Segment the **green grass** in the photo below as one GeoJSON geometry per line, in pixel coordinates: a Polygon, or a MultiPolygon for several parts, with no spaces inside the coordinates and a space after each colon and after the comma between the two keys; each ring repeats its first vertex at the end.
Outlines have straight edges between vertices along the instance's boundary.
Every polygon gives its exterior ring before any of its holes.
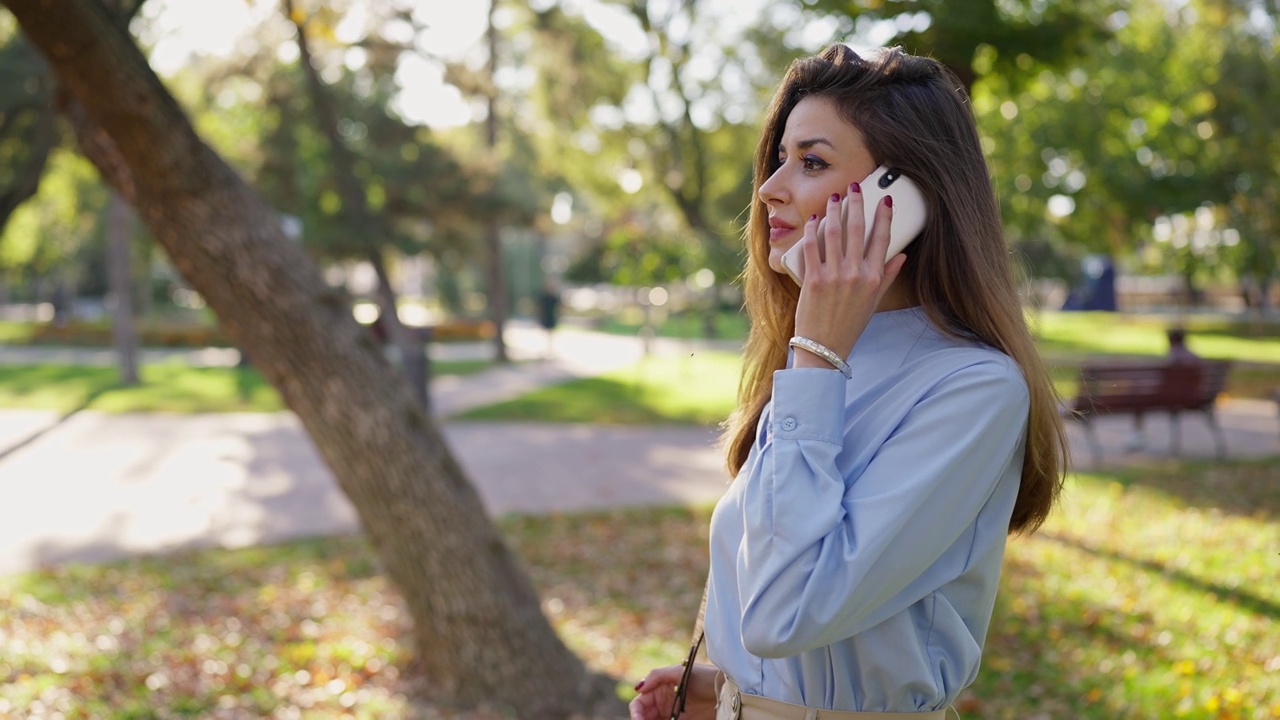
{"type": "Polygon", "coordinates": [[[731,352],[699,351],[690,355],[654,356],[636,365],[598,377],[573,381],[536,390],[514,400],[472,410],[457,417],[467,420],[498,420],[568,422],[587,422],[603,424],[652,424],[685,423],[711,425],[723,421],[734,408],[741,358],[731,352]]]}
{"type": "MultiPolygon", "coordinates": [[[[1043,353],[1073,356],[1121,355],[1161,356],[1168,352],[1167,329],[1176,323],[1167,318],[1109,313],[1029,313],[1028,318],[1043,353]]],[[[1191,317],[1181,322],[1187,330],[1187,347],[1203,357],[1230,359],[1247,362],[1280,364],[1280,325],[1228,321],[1204,317],[1191,317]]]]}
{"type": "MultiPolygon", "coordinates": [[[[1036,536],[1011,538],[981,674],[957,704],[965,720],[1041,717],[1093,720],[1168,718],[1280,718],[1280,585],[1275,582],[1280,542],[1280,495],[1274,491],[1274,460],[1226,464],[1168,462],[1072,477],[1060,509],[1036,536]]],[[[233,715],[262,716],[303,708],[307,717],[400,717],[413,707],[431,718],[457,715],[405,697],[414,694],[403,606],[362,539],[339,537],[242,550],[189,552],[100,566],[71,566],[0,578],[0,699],[0,716],[18,712],[37,698],[69,717],[150,717],[159,707],[211,715],[220,704],[233,715]]],[[[684,654],[706,567],[708,507],[643,509],[503,519],[500,525],[534,580],[545,612],[565,640],[593,669],[610,673],[628,687],[652,666],[677,662],[684,654]]]]}
{"type": "MultiPolygon", "coordinates": [[[[578,380],[534,391],[517,399],[472,410],[458,417],[469,420],[538,421],[616,424],[719,423],[734,409],[741,358],[729,352],[699,352],[692,356],[651,358],[639,365],[596,378],[578,380]]],[[[1041,345],[1048,353],[1052,381],[1060,396],[1070,398],[1077,392],[1078,364],[1087,357],[1145,354],[1163,356],[1169,347],[1163,327],[1146,321],[1134,324],[1106,313],[1045,314],[1037,324],[1042,336],[1041,345]]],[[[1211,356],[1201,345],[1220,349],[1232,341],[1243,348],[1237,359],[1244,361],[1229,374],[1227,393],[1229,397],[1270,399],[1280,384],[1280,363],[1271,364],[1264,360],[1273,349],[1280,350],[1280,338],[1220,337],[1210,334],[1205,341],[1195,334],[1188,344],[1199,353],[1211,356]]]]}
{"type": "MultiPolygon", "coordinates": [[[[269,385],[257,370],[250,368],[192,368],[177,362],[144,365],[140,370],[141,385],[130,387],[121,385],[117,368],[61,365],[36,365],[0,366],[0,408],[51,409],[66,412],[81,408],[113,413],[150,412],[200,413],[209,412],[273,412],[283,409],[284,405],[275,389],[269,385]]],[[[473,373],[489,367],[492,363],[475,361],[432,363],[435,375],[473,373]]]]}
{"type": "Polygon", "coordinates": [[[1274,459],[1261,462],[1223,464],[1167,462],[1136,469],[1076,476],[1068,487],[1063,506],[1039,535],[1010,542],[1001,598],[995,613],[985,669],[969,698],[969,709],[985,710],[984,717],[1018,717],[1009,710],[1020,703],[1022,716],[1034,709],[1050,717],[1111,718],[1280,718],[1280,585],[1274,582],[1280,541],[1280,493],[1275,493],[1274,459]]]}
{"type": "MultiPolygon", "coordinates": [[[[658,336],[680,338],[705,338],[705,316],[699,311],[685,311],[678,313],[664,316],[654,329],[658,336]]],[[[598,328],[602,332],[632,336],[637,335],[644,326],[644,315],[638,308],[628,308],[611,317],[604,318],[598,328]]],[[[741,340],[746,338],[749,326],[745,313],[733,311],[721,311],[716,314],[713,325],[716,339],[741,340]]]]}
{"type": "MultiPolygon", "coordinates": [[[[1028,318],[1044,352],[1054,355],[1079,356],[1114,355],[1164,355],[1169,348],[1165,330],[1176,322],[1187,329],[1189,349],[1206,357],[1227,358],[1248,362],[1280,364],[1280,323],[1243,319],[1230,319],[1209,315],[1189,315],[1180,320],[1161,316],[1094,312],[1050,312],[1028,312],[1028,318]]],[[[654,330],[661,336],[695,338],[703,337],[703,316],[697,313],[683,312],[663,319],[654,330]]],[[[629,309],[603,321],[599,330],[617,334],[636,335],[643,326],[643,316],[638,309],[629,309]]],[[[744,313],[722,312],[716,315],[717,338],[745,339],[749,325],[744,313]]]]}
{"type": "MultiPolygon", "coordinates": [[[[733,410],[741,360],[731,353],[698,351],[694,356],[652,358],[637,366],[597,378],[576,381],[537,391],[510,402],[467,412],[464,419],[578,422],[621,424],[676,423],[717,424],[733,410]]],[[[282,407],[278,396],[253,369],[191,369],[173,365],[144,366],[142,388],[120,388],[114,369],[48,366],[0,367],[0,407],[50,408],[67,411],[90,401],[89,407],[110,412],[147,411],[189,412],[270,411],[282,407]]],[[[1162,356],[1167,352],[1166,319],[1101,313],[1040,313],[1030,316],[1041,347],[1050,360],[1055,386],[1065,398],[1076,394],[1076,366],[1086,358],[1105,356],[1162,356]]],[[[1186,320],[1189,348],[1206,357],[1229,357],[1237,361],[1228,379],[1227,396],[1269,399],[1280,384],[1280,327],[1194,316],[1186,320]]],[[[439,375],[471,373],[489,366],[488,362],[433,363],[433,370],[439,375]]],[[[699,319],[687,314],[666,324],[665,331],[693,336],[692,327],[678,324],[699,319]]],[[[25,323],[0,323],[0,335],[21,330],[25,323]]],[[[722,320],[742,322],[741,316],[723,313],[722,320]]]]}
{"type": "Polygon", "coordinates": [[[34,323],[13,321],[0,321],[0,344],[6,344],[25,345],[31,343],[35,326],[34,323]]]}

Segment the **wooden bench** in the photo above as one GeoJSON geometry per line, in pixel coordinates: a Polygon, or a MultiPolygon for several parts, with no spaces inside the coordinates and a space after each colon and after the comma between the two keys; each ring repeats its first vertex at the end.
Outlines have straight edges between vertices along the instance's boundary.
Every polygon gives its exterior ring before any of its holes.
{"type": "Polygon", "coordinates": [[[1165,361],[1157,363],[1116,363],[1089,362],[1081,366],[1077,394],[1063,409],[1067,416],[1083,423],[1087,431],[1095,466],[1101,461],[1101,451],[1093,421],[1096,416],[1108,414],[1133,414],[1136,431],[1141,432],[1144,413],[1153,412],[1169,412],[1171,421],[1171,452],[1176,457],[1180,450],[1180,413],[1187,411],[1203,412],[1213,433],[1218,457],[1226,457],[1226,441],[1214,412],[1215,401],[1224,388],[1230,364],[1229,360],[1196,360],[1189,362],[1165,361]]]}

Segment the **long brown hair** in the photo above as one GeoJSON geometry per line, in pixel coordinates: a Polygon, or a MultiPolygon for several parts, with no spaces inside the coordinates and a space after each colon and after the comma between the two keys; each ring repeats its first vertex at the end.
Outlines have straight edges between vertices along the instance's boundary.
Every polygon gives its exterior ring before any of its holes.
{"type": "MultiPolygon", "coordinates": [[[[1048,516],[1060,492],[1069,457],[1057,396],[1026,322],[1003,235],[998,206],[967,95],[959,81],[941,63],[890,48],[862,57],[845,45],[834,45],[819,55],[794,61],[788,70],[768,110],[754,160],[754,186],[758,189],[778,168],[777,151],[790,113],[803,97],[821,97],[833,101],[842,117],[861,131],[865,144],[877,163],[892,165],[917,182],[931,209],[925,229],[907,250],[908,258],[900,277],[935,325],[951,335],[980,341],[1010,356],[1022,369],[1030,394],[1030,414],[1021,483],[1010,525],[1010,532],[1033,532],[1048,516]]],[[[799,292],[793,283],[768,266],[768,207],[754,195],[745,234],[749,257],[743,275],[746,307],[751,321],[737,410],[729,420],[724,437],[730,473],[737,476],[754,442],[756,426],[772,392],[772,373],[785,366],[799,292]]]]}

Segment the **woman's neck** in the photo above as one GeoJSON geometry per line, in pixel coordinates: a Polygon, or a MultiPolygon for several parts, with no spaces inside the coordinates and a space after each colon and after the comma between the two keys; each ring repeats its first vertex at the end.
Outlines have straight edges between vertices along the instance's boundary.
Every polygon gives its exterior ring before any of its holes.
{"type": "Polygon", "coordinates": [[[917,305],[917,301],[904,279],[900,276],[890,287],[882,298],[876,309],[877,312],[905,309],[917,305]]]}

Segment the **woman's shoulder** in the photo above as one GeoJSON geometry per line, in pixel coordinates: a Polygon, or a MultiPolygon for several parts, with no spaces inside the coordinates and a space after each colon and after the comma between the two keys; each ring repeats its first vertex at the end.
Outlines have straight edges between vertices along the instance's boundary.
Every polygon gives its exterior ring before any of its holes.
{"type": "Polygon", "coordinates": [[[931,321],[926,311],[919,306],[877,314],[873,321],[875,334],[870,336],[877,354],[872,362],[890,382],[889,387],[914,387],[923,392],[945,380],[981,379],[985,377],[996,383],[1002,378],[1008,385],[1025,387],[1025,380],[1017,363],[1003,352],[986,344],[959,334],[944,331],[931,321]]]}
{"type": "Polygon", "coordinates": [[[902,370],[907,373],[924,373],[939,379],[957,376],[975,378],[984,377],[992,381],[1003,381],[1013,386],[1026,388],[1025,378],[1018,364],[1013,358],[996,348],[976,340],[945,332],[929,322],[927,327],[906,357],[902,370]]]}
{"type": "Polygon", "coordinates": [[[903,320],[912,323],[918,330],[915,341],[908,355],[908,360],[926,358],[964,363],[968,362],[979,363],[1012,364],[1016,367],[1011,358],[1001,351],[979,340],[966,336],[963,332],[947,331],[941,328],[931,320],[923,309],[913,308],[909,315],[904,315],[903,320]]]}

